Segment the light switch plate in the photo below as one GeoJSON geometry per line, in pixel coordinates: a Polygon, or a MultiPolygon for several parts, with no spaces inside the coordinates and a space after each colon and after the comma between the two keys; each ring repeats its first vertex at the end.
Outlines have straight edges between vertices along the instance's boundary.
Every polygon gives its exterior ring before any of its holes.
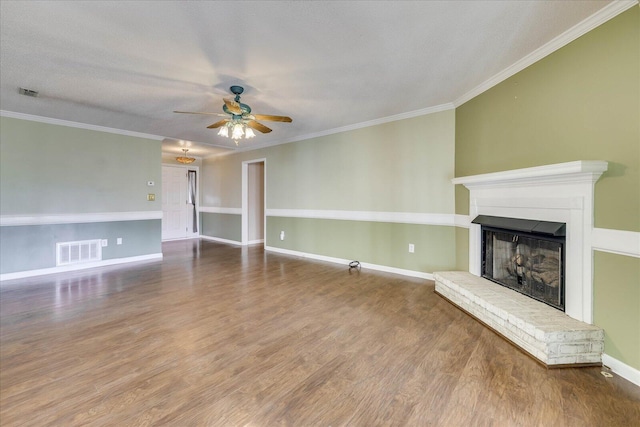
{"type": "Polygon", "coordinates": [[[155,201],[155,194],[151,193],[150,192],[147,196],[147,200],[150,201],[155,201]]]}

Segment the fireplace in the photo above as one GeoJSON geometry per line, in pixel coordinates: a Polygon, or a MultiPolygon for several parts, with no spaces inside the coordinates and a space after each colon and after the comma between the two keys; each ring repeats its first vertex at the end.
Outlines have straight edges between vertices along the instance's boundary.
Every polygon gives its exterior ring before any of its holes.
{"type": "MultiPolygon", "coordinates": [[[[456,223],[469,229],[469,271],[434,272],[435,291],[475,317],[547,366],[554,367],[570,365],[601,364],[604,345],[604,331],[593,325],[593,290],[592,253],[594,242],[593,212],[594,184],[608,167],[607,161],[576,161],[571,162],[454,178],[452,183],[464,185],[469,191],[469,213],[456,217],[456,223]],[[497,284],[485,277],[487,265],[493,269],[492,276],[503,266],[493,260],[497,245],[497,251],[506,251],[503,261],[525,254],[538,261],[558,259],[558,286],[565,286],[562,293],[552,285],[553,278],[547,277],[548,284],[541,288],[538,283],[538,294],[551,300],[544,303],[497,284]],[[490,257],[482,243],[485,234],[494,247],[489,249],[490,257]],[[564,312],[551,305],[564,307],[564,312]],[[540,221],[528,221],[531,217],[540,221]],[[501,235],[506,229],[508,236],[501,235]]],[[[517,265],[513,269],[516,287],[525,287],[518,283],[518,274],[524,282],[534,275],[533,263],[529,265],[529,274],[517,265]]],[[[554,266],[546,270],[550,276],[554,266]]]]}
{"type": "Polygon", "coordinates": [[[481,275],[485,278],[563,311],[565,298],[565,242],[566,228],[564,223],[478,215],[472,222],[481,225],[482,246],[481,253],[481,275]]]}

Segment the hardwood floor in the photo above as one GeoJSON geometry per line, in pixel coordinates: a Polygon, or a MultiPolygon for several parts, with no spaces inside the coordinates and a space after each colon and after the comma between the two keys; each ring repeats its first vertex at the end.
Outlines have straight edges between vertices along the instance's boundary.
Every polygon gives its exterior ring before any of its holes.
{"type": "Polygon", "coordinates": [[[105,268],[5,282],[0,286],[0,423],[4,426],[88,425],[131,426],[153,425],[272,426],[431,426],[640,426],[640,388],[618,377],[605,378],[599,368],[548,370],[437,295],[432,282],[364,270],[349,272],[347,267],[267,253],[258,247],[240,248],[203,241],[184,241],[164,243],[164,261],[105,268]]]}

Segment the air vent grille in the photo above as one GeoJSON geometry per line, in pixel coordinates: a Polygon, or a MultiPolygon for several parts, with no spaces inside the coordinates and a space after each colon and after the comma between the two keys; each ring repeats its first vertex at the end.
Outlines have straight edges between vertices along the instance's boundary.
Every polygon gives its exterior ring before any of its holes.
{"type": "Polygon", "coordinates": [[[19,93],[26,96],[34,97],[38,97],[39,92],[34,90],[23,88],[19,88],[19,93]]]}
{"type": "Polygon", "coordinates": [[[102,260],[101,245],[101,240],[88,240],[84,241],[66,242],[56,243],[56,266],[62,266],[97,261],[102,260]]]}

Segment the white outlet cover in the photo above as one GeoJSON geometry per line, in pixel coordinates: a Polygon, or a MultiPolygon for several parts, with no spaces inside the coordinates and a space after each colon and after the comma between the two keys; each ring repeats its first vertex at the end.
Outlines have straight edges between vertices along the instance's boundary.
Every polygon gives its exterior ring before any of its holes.
{"type": "Polygon", "coordinates": [[[117,245],[121,245],[122,243],[122,238],[117,238],[117,245]]]}
{"type": "Polygon", "coordinates": [[[101,246],[103,247],[107,247],[108,245],[108,240],[106,239],[102,239],[101,242],[101,246]]]}

